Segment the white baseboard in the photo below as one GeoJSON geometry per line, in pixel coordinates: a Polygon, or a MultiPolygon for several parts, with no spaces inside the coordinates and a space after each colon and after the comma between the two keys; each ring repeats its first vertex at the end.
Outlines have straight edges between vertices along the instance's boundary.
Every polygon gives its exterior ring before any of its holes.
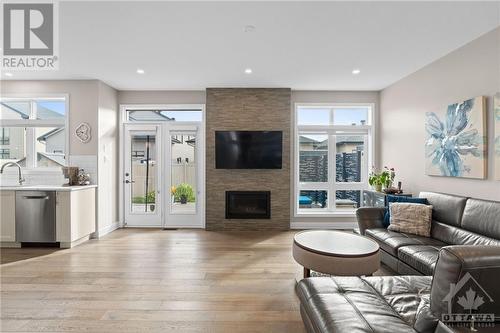
{"type": "Polygon", "coordinates": [[[290,227],[292,229],[353,229],[358,227],[358,226],[357,222],[291,222],[290,227]]]}
{"type": "Polygon", "coordinates": [[[115,222],[109,225],[99,229],[97,233],[97,238],[103,237],[105,235],[110,233],[119,228],[120,228],[120,224],[119,221],[115,221],[115,222]]]}

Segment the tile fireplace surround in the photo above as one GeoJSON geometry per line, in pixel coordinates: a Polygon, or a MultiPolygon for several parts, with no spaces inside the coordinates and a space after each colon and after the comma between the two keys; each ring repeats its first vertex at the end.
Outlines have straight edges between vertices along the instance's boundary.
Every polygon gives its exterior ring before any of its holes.
{"type": "Polygon", "coordinates": [[[206,230],[288,230],[290,222],[290,164],[291,90],[287,88],[270,89],[252,88],[209,88],[206,92],[206,216],[206,230]],[[282,169],[215,169],[215,131],[233,131],[241,131],[283,131],[283,139],[282,169]],[[270,191],[271,219],[240,219],[226,219],[226,191],[270,191]]]}

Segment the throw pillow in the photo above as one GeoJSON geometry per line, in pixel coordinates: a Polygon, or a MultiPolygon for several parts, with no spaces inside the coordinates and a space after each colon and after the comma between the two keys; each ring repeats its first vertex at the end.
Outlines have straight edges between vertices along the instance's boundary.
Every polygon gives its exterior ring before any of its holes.
{"type": "MultiPolygon", "coordinates": [[[[391,204],[389,203],[398,202],[405,202],[423,204],[428,204],[428,202],[426,198],[415,198],[407,196],[406,196],[387,195],[387,201],[389,206],[391,204]]],[[[389,207],[386,207],[384,217],[383,225],[386,229],[389,225],[390,223],[390,212],[389,207]]]]}
{"type": "Polygon", "coordinates": [[[430,237],[432,216],[432,206],[423,204],[405,203],[391,203],[389,207],[391,214],[391,221],[388,230],[418,235],[428,237],[430,237]]]}

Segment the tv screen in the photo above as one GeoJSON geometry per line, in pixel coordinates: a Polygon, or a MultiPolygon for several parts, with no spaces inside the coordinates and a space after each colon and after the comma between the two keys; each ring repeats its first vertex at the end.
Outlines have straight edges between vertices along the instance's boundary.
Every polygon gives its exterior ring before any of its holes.
{"type": "Polygon", "coordinates": [[[216,169],[282,169],[282,131],[215,131],[216,161],[216,169]]]}

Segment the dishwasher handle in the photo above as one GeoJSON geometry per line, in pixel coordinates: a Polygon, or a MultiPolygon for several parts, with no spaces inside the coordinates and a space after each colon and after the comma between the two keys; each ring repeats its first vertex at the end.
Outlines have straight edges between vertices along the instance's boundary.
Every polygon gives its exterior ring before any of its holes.
{"type": "Polygon", "coordinates": [[[22,196],[26,199],[35,199],[48,200],[49,198],[49,196],[47,195],[43,196],[22,196]]]}

